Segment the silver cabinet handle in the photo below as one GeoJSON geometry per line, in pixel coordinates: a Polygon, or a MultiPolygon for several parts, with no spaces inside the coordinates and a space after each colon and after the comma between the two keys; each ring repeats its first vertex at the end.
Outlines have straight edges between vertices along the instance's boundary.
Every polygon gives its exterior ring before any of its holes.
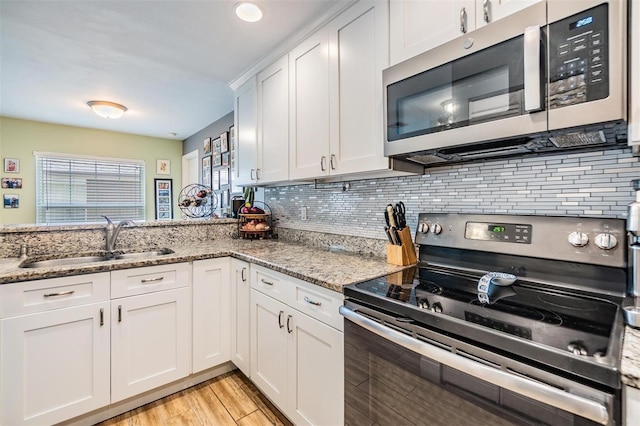
{"type": "Polygon", "coordinates": [[[261,175],[261,169],[259,168],[257,169],[256,170],[256,180],[260,180],[261,178],[260,173],[261,175]]]}
{"type": "Polygon", "coordinates": [[[312,300],[306,296],[304,297],[304,301],[315,306],[321,306],[321,302],[317,302],[312,300]]]}
{"type": "Polygon", "coordinates": [[[278,320],[278,324],[280,329],[281,329],[285,326],[282,323],[282,316],[284,313],[285,312],[281,310],[280,312],[279,310],[278,320]]]}
{"type": "Polygon", "coordinates": [[[540,41],[541,37],[541,30],[539,25],[527,27],[524,31],[524,91],[525,111],[530,112],[542,109],[542,89],[543,85],[541,79],[541,58],[540,60],[541,45],[540,41]]]}
{"type": "Polygon", "coordinates": [[[70,291],[66,291],[54,293],[48,293],[43,295],[43,297],[47,298],[51,297],[55,297],[71,295],[75,293],[75,291],[73,290],[68,290],[70,291]]]}
{"type": "Polygon", "coordinates": [[[555,387],[514,375],[455,354],[447,350],[437,347],[401,333],[367,318],[344,306],[339,306],[339,313],[355,324],[372,332],[385,339],[440,363],[490,383],[538,401],[604,425],[609,422],[609,414],[606,407],[598,402],[569,393],[555,387]]]}
{"type": "Polygon", "coordinates": [[[256,180],[256,178],[254,178],[255,169],[251,169],[250,174],[250,180],[256,180]]]}
{"type": "Polygon", "coordinates": [[[246,282],[246,269],[244,266],[241,271],[241,280],[244,282],[246,282]]]}
{"type": "Polygon", "coordinates": [[[336,158],[335,154],[331,154],[330,159],[330,166],[332,170],[336,170],[335,164],[336,158]]]}
{"type": "Polygon", "coordinates": [[[118,322],[122,322],[122,306],[120,305],[118,305],[118,322]]]}
{"type": "Polygon", "coordinates": [[[163,275],[162,277],[151,278],[145,279],[141,279],[141,283],[145,284],[150,283],[159,282],[163,280],[164,279],[163,275]]]}
{"type": "Polygon", "coordinates": [[[274,285],[274,283],[266,280],[263,278],[261,278],[261,282],[267,285],[272,286],[274,285]]]}
{"type": "Polygon", "coordinates": [[[489,0],[483,0],[483,16],[484,22],[488,23],[490,22],[489,9],[489,0]]]}
{"type": "Polygon", "coordinates": [[[326,158],[327,157],[323,156],[322,155],[320,163],[321,169],[321,171],[325,172],[325,166],[326,158]]]}
{"type": "Polygon", "coordinates": [[[460,32],[464,34],[465,33],[467,32],[466,25],[466,10],[463,6],[460,11],[460,32]]]}
{"type": "Polygon", "coordinates": [[[290,322],[292,318],[292,315],[288,315],[287,318],[287,331],[288,333],[292,333],[293,331],[294,330],[290,328],[290,322]]]}
{"type": "Polygon", "coordinates": [[[100,326],[103,326],[104,324],[104,310],[102,307],[100,310],[100,326]]]}

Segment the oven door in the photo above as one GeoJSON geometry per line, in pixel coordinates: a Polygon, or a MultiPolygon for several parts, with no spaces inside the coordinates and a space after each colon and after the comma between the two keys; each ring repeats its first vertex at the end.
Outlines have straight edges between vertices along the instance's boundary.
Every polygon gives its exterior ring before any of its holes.
{"type": "Polygon", "coordinates": [[[544,46],[544,26],[546,22],[546,2],[540,2],[522,12],[454,40],[385,70],[383,74],[385,89],[385,118],[386,124],[385,156],[396,155],[468,143],[536,133],[547,130],[544,90],[545,73],[544,46]]]}
{"type": "Polygon", "coordinates": [[[501,362],[498,356],[490,358],[481,350],[475,351],[463,342],[452,343],[452,338],[424,330],[419,332],[411,331],[403,321],[348,301],[339,311],[347,320],[344,325],[345,351],[345,424],[414,425],[496,425],[527,424],[570,425],[619,424],[619,395],[591,388],[564,378],[552,378],[545,372],[538,374],[531,368],[516,361],[501,362]]]}

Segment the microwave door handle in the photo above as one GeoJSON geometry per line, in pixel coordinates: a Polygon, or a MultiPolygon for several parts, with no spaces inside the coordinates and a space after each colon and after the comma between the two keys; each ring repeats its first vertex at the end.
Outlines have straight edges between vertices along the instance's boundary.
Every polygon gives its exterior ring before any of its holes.
{"type": "Polygon", "coordinates": [[[542,109],[542,105],[541,56],[541,45],[540,41],[541,35],[541,30],[539,25],[527,27],[524,31],[524,95],[525,111],[530,112],[538,111],[542,109]]]}

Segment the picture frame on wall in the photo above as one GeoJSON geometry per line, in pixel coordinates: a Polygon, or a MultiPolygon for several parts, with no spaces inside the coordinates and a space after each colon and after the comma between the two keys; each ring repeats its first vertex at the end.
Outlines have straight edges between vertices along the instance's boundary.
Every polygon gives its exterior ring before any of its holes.
{"type": "Polygon", "coordinates": [[[3,189],[22,189],[22,178],[2,178],[2,182],[1,185],[3,189]]]}
{"type": "Polygon", "coordinates": [[[212,141],[212,152],[215,156],[215,154],[220,154],[221,152],[221,138],[219,137],[212,141]]]}
{"type": "Polygon", "coordinates": [[[20,163],[19,159],[11,158],[5,158],[4,161],[4,172],[7,173],[19,173],[20,171],[20,163]]]}
{"type": "Polygon", "coordinates": [[[222,168],[224,169],[220,169],[220,186],[222,187],[226,185],[229,185],[229,169],[227,168],[222,168]]]}
{"type": "Polygon", "coordinates": [[[211,186],[212,190],[219,190],[220,188],[220,177],[219,170],[214,170],[212,173],[212,179],[211,186]]]}
{"type": "Polygon", "coordinates": [[[235,125],[231,125],[233,126],[230,126],[228,131],[229,133],[229,149],[230,151],[234,151],[235,149],[236,135],[235,137],[235,125]]]}
{"type": "Polygon", "coordinates": [[[230,154],[229,152],[225,152],[221,154],[221,165],[224,167],[228,167],[230,162],[229,160],[230,158],[230,154]]]}
{"type": "Polygon", "coordinates": [[[169,220],[173,219],[173,200],[172,179],[164,179],[156,178],[154,181],[155,209],[155,220],[169,220]]]}
{"type": "Polygon", "coordinates": [[[229,150],[228,137],[228,132],[226,131],[220,135],[221,145],[221,153],[224,153],[228,151],[229,150]]]}
{"type": "Polygon", "coordinates": [[[212,166],[215,167],[221,166],[222,162],[222,155],[220,154],[214,154],[213,157],[212,162],[212,166]]]}
{"type": "Polygon", "coordinates": [[[170,160],[161,159],[157,159],[157,167],[156,174],[161,175],[170,175],[171,173],[171,165],[170,160]]]}
{"type": "Polygon", "coordinates": [[[211,166],[212,156],[210,155],[202,158],[202,184],[206,186],[211,186],[211,166]]]}
{"type": "Polygon", "coordinates": [[[208,154],[211,153],[212,147],[211,142],[211,138],[205,138],[203,142],[203,150],[204,154],[208,154]]]}
{"type": "Polygon", "coordinates": [[[19,195],[15,194],[4,194],[3,196],[3,200],[4,208],[19,208],[19,195]]]}

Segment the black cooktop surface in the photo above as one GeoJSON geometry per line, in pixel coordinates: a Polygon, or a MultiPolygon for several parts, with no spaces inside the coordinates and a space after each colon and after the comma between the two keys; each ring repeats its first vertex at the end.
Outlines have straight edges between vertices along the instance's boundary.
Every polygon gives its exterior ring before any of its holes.
{"type": "MultiPolygon", "coordinates": [[[[483,327],[492,332],[509,336],[583,357],[596,357],[600,359],[607,354],[610,336],[619,311],[618,305],[614,301],[547,288],[520,280],[509,286],[492,285],[488,295],[479,295],[478,286],[479,276],[455,273],[449,270],[425,268],[414,268],[345,288],[345,295],[356,298],[363,295],[368,303],[375,305],[376,298],[382,302],[382,308],[388,311],[398,307],[404,308],[395,313],[421,321],[420,313],[483,327]]],[[[433,324],[447,328],[441,321],[433,324]]]]}

